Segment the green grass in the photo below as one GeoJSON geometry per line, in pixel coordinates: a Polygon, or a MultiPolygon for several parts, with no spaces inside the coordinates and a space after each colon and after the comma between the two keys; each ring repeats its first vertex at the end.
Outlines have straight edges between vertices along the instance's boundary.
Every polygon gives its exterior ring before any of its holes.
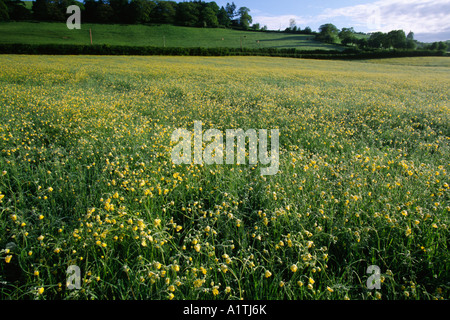
{"type": "Polygon", "coordinates": [[[261,57],[216,57],[50,56],[0,55],[0,271],[0,298],[5,299],[387,299],[448,299],[450,290],[449,217],[449,164],[450,152],[449,67],[445,58],[413,58],[377,61],[324,61],[261,57]],[[192,129],[195,120],[201,120],[205,129],[280,129],[280,170],[276,175],[261,177],[259,165],[174,165],[171,160],[171,135],[175,128],[192,129]],[[81,290],[66,289],[66,269],[73,264],[81,269],[81,290]],[[381,290],[369,290],[366,285],[368,266],[377,264],[381,271],[381,290]]]}
{"type": "Polygon", "coordinates": [[[165,42],[166,47],[219,47],[240,48],[242,39],[242,46],[248,48],[297,48],[303,50],[310,50],[319,49],[330,50],[334,49],[341,50],[341,46],[335,46],[315,41],[313,35],[295,35],[278,33],[241,31],[217,28],[192,28],[167,25],[150,26],[140,25],[124,25],[82,24],[80,30],[69,30],[65,23],[31,22],[9,22],[0,24],[0,43],[51,44],[90,44],[89,30],[92,30],[94,44],[126,45],[141,46],[154,46],[163,47],[165,42]]]}
{"type": "Polygon", "coordinates": [[[34,1],[22,1],[27,9],[32,10],[33,4],[34,1]]]}

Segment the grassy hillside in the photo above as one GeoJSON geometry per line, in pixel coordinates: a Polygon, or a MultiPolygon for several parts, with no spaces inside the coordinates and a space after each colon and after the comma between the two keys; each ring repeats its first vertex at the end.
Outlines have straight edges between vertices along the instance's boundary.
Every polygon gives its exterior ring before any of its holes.
{"type": "Polygon", "coordinates": [[[31,10],[33,6],[33,1],[22,1],[24,4],[26,8],[31,10]]]}
{"type": "Polygon", "coordinates": [[[225,29],[196,28],[180,27],[169,25],[146,26],[142,25],[119,25],[83,24],[80,30],[69,30],[65,23],[47,22],[11,22],[0,24],[0,43],[50,44],[90,44],[89,29],[92,30],[94,44],[149,46],[184,47],[218,47],[237,48],[241,46],[248,48],[297,48],[302,50],[327,49],[334,50],[342,47],[322,43],[313,40],[314,36],[310,35],[299,35],[264,32],[241,31],[225,29]]]}

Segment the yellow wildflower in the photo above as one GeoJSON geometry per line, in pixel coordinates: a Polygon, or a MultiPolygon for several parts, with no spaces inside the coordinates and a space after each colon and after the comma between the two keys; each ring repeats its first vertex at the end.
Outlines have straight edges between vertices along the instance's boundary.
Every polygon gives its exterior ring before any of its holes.
{"type": "Polygon", "coordinates": [[[408,227],[405,232],[405,234],[408,238],[409,234],[410,236],[412,232],[411,228],[408,227]]]}
{"type": "Polygon", "coordinates": [[[228,271],[228,267],[224,264],[222,264],[221,267],[222,272],[226,273],[228,271]]]}

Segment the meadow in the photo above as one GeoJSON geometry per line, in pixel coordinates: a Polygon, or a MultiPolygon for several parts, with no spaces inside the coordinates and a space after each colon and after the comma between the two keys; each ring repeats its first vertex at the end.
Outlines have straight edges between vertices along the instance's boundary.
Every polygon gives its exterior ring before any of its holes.
{"type": "Polygon", "coordinates": [[[361,61],[328,61],[259,57],[125,57],[1,55],[0,78],[0,299],[448,299],[450,286],[449,225],[449,150],[450,128],[449,89],[450,77],[448,58],[443,57],[361,61]],[[194,121],[203,121],[203,129],[280,129],[280,171],[274,176],[260,176],[260,165],[174,165],[171,160],[171,134],[177,127],[192,130],[194,121]],[[81,288],[70,290],[66,285],[68,267],[75,265],[81,269],[81,288]],[[373,265],[380,267],[380,289],[369,289],[367,269],[373,265]]]}
{"type": "Polygon", "coordinates": [[[243,31],[219,28],[193,28],[169,25],[141,25],[97,24],[83,23],[80,29],[68,29],[66,23],[56,22],[1,22],[0,27],[0,43],[43,44],[67,44],[86,45],[90,44],[90,29],[92,32],[93,44],[169,47],[238,48],[242,47],[254,49],[263,48],[296,48],[300,50],[343,50],[342,46],[327,44],[314,40],[314,35],[277,33],[273,32],[265,32],[243,31]]]}

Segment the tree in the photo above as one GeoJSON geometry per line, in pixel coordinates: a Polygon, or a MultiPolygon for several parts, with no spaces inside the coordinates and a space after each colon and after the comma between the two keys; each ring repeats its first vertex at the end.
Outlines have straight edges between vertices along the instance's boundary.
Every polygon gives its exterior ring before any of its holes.
{"type": "Polygon", "coordinates": [[[368,40],[365,38],[361,38],[356,41],[357,46],[360,48],[360,49],[368,47],[368,40]]]}
{"type": "Polygon", "coordinates": [[[180,25],[192,27],[197,26],[199,23],[199,7],[197,3],[193,2],[182,2],[177,5],[176,14],[176,23],[180,25]]]}
{"type": "Polygon", "coordinates": [[[305,28],[302,32],[302,33],[307,34],[312,34],[312,29],[308,26],[306,27],[305,28]]]}
{"type": "Polygon", "coordinates": [[[213,2],[208,2],[204,5],[207,5],[205,6],[211,8],[216,16],[217,16],[220,9],[216,2],[212,1],[213,2]]]}
{"type": "Polygon", "coordinates": [[[112,8],[107,3],[103,3],[103,1],[89,0],[85,0],[84,5],[85,9],[82,16],[82,20],[88,22],[106,23],[110,23],[113,13],[112,8]]]}
{"type": "Polygon", "coordinates": [[[7,6],[4,1],[5,0],[0,0],[0,21],[8,21],[9,19],[8,7],[7,6]]]}
{"type": "Polygon", "coordinates": [[[414,39],[414,34],[411,30],[406,37],[406,47],[407,49],[411,49],[413,50],[417,48],[417,43],[414,39]]]}
{"type": "Polygon", "coordinates": [[[85,0],[84,4],[85,8],[84,15],[82,16],[83,20],[83,21],[90,22],[94,22],[95,20],[95,12],[97,5],[97,3],[93,0],[85,0]]]}
{"type": "Polygon", "coordinates": [[[342,39],[346,37],[353,36],[354,32],[354,31],[353,27],[349,28],[342,28],[342,29],[338,34],[339,38],[342,39]]]}
{"type": "Polygon", "coordinates": [[[355,35],[354,36],[355,31],[354,31],[353,27],[349,28],[343,28],[338,34],[342,44],[347,45],[351,44],[355,44],[357,41],[357,39],[355,35]]]}
{"type": "Polygon", "coordinates": [[[434,50],[438,50],[439,44],[438,42],[434,42],[430,45],[432,46],[429,46],[429,49],[434,50]]]}
{"type": "Polygon", "coordinates": [[[230,21],[232,21],[236,16],[236,6],[233,1],[231,4],[227,3],[225,9],[227,13],[227,15],[230,21]]]}
{"type": "Polygon", "coordinates": [[[398,49],[402,49],[406,48],[406,36],[404,31],[402,30],[391,30],[387,35],[387,40],[388,44],[387,48],[393,47],[394,48],[398,49]]]}
{"type": "Polygon", "coordinates": [[[338,41],[338,36],[339,32],[338,28],[334,25],[330,23],[322,25],[319,28],[319,34],[317,37],[318,40],[323,42],[330,43],[337,43],[338,41]]]}
{"type": "Polygon", "coordinates": [[[156,6],[156,5],[153,1],[143,0],[133,0],[129,3],[128,12],[128,21],[131,23],[146,23],[150,22],[150,16],[152,11],[156,6]]]}
{"type": "Polygon", "coordinates": [[[151,16],[152,20],[158,23],[163,23],[170,24],[175,23],[176,19],[176,9],[177,3],[172,1],[158,1],[157,0],[155,9],[152,11],[152,15],[151,16]]]}
{"type": "Polygon", "coordinates": [[[96,7],[95,8],[95,22],[104,23],[111,23],[112,20],[114,16],[114,12],[112,8],[109,4],[100,2],[98,2],[96,7]]]}
{"type": "Polygon", "coordinates": [[[406,37],[407,40],[414,40],[414,34],[411,30],[406,37]]]}
{"type": "Polygon", "coordinates": [[[417,48],[417,44],[415,40],[407,40],[406,44],[406,48],[411,50],[415,50],[417,48]]]}
{"type": "Polygon", "coordinates": [[[129,21],[128,13],[128,0],[108,0],[108,2],[114,13],[113,16],[113,21],[110,22],[122,23],[125,23],[129,21]]]}
{"type": "Polygon", "coordinates": [[[32,5],[33,17],[37,20],[44,20],[48,19],[48,8],[47,1],[45,0],[35,0],[32,5]]]}
{"type": "Polygon", "coordinates": [[[292,31],[294,31],[294,27],[296,30],[296,20],[293,18],[292,17],[289,21],[289,29],[292,31]]]}
{"type": "Polygon", "coordinates": [[[203,27],[218,27],[219,24],[217,16],[217,12],[215,11],[213,6],[209,4],[205,6],[201,12],[200,17],[200,21],[203,27]]]}
{"type": "Polygon", "coordinates": [[[437,47],[437,50],[443,51],[447,51],[447,47],[448,47],[447,43],[440,41],[437,47]]]}
{"type": "Polygon", "coordinates": [[[373,48],[382,48],[385,41],[384,42],[385,36],[385,34],[381,32],[374,32],[376,33],[372,33],[368,41],[368,45],[373,48]]]}
{"type": "Polygon", "coordinates": [[[219,9],[219,11],[217,15],[219,25],[225,27],[229,27],[231,23],[231,20],[230,20],[226,10],[223,6],[219,9]]]}
{"type": "Polygon", "coordinates": [[[243,29],[247,29],[249,28],[251,23],[252,23],[252,18],[249,13],[250,11],[250,9],[246,7],[240,7],[238,11],[239,17],[239,26],[243,28],[243,29]]]}
{"type": "Polygon", "coordinates": [[[23,20],[30,19],[31,17],[31,11],[25,7],[25,3],[20,0],[6,0],[6,5],[8,9],[9,18],[13,20],[23,20]]]}
{"type": "Polygon", "coordinates": [[[66,10],[69,5],[69,1],[67,0],[48,0],[47,3],[47,12],[48,16],[47,19],[53,21],[65,21],[67,18],[66,14],[66,10]]]}
{"type": "Polygon", "coordinates": [[[345,45],[346,46],[354,44],[357,42],[357,38],[353,36],[348,36],[350,37],[345,37],[342,39],[341,40],[341,44],[345,45]]]}

